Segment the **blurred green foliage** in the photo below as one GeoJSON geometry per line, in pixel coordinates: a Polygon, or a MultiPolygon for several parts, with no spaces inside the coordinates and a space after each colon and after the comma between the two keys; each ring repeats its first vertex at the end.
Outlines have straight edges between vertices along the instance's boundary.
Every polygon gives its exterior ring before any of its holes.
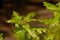
{"type": "Polygon", "coordinates": [[[43,2],[44,3],[44,5],[46,7],[47,10],[53,11],[53,14],[54,14],[54,18],[51,18],[47,20],[42,20],[42,22],[46,23],[46,21],[48,21],[47,24],[50,24],[50,29],[48,29],[49,31],[48,31],[48,34],[47,34],[48,36],[47,37],[46,40],[49,40],[49,38],[50,38],[50,40],[60,40],[60,32],[59,32],[60,31],[60,2],[58,2],[57,4],[54,5],[53,4],[47,2],[43,2]],[[50,37],[51,37],[51,38],[50,37]]]}
{"type": "Polygon", "coordinates": [[[15,36],[17,39],[18,40],[40,40],[39,34],[40,35],[42,35],[43,32],[46,32],[46,29],[44,28],[31,28],[29,24],[31,21],[37,21],[37,20],[32,18],[36,15],[35,12],[32,12],[28,14],[24,19],[24,17],[19,15],[17,12],[13,11],[12,19],[5,22],[10,23],[14,23],[16,28],[14,31],[15,31],[15,36]],[[16,30],[17,28],[17,32],[16,30]]]}
{"type": "Polygon", "coordinates": [[[43,2],[43,3],[47,10],[53,11],[54,17],[55,18],[43,19],[44,20],[36,19],[32,18],[36,15],[35,12],[33,12],[27,13],[29,14],[25,17],[19,15],[18,12],[13,11],[12,18],[9,20],[5,22],[10,23],[14,24],[13,23],[15,24],[15,29],[14,30],[15,34],[14,35],[17,39],[18,40],[60,40],[60,2],[59,2],[55,5],[48,2],[43,2]],[[28,24],[32,21],[34,21],[43,22],[48,25],[50,25],[48,27],[50,28],[40,28],[42,27],[38,28],[34,27],[36,28],[31,28],[30,24],[28,24]]]}
{"type": "Polygon", "coordinates": [[[3,40],[2,36],[3,34],[1,32],[0,36],[0,40],[3,40]]]}

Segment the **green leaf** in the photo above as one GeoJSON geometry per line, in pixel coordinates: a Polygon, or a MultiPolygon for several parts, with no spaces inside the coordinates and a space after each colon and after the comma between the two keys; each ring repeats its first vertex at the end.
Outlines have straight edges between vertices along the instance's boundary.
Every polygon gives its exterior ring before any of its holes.
{"type": "Polygon", "coordinates": [[[36,29],[36,31],[40,34],[42,34],[43,33],[41,29],[36,29]]]}
{"type": "Polygon", "coordinates": [[[5,22],[9,23],[13,23],[13,21],[11,20],[9,20],[5,22]]]}
{"type": "Polygon", "coordinates": [[[1,32],[0,36],[0,40],[3,40],[2,34],[3,35],[1,32]]]}
{"type": "Polygon", "coordinates": [[[26,16],[24,20],[27,22],[30,22],[32,17],[36,16],[35,15],[35,12],[32,12],[30,13],[26,16]]]}
{"type": "Polygon", "coordinates": [[[56,34],[49,34],[46,38],[45,40],[54,40],[54,35],[56,34]]]}
{"type": "Polygon", "coordinates": [[[27,30],[30,29],[30,26],[27,22],[26,24],[23,24],[22,26],[25,30],[29,31],[27,30]]]}
{"type": "Polygon", "coordinates": [[[58,26],[59,24],[60,13],[58,12],[54,12],[54,16],[55,16],[50,24],[50,26],[58,26]]]}
{"type": "Polygon", "coordinates": [[[15,27],[20,27],[19,24],[15,24],[15,27]]]}
{"type": "Polygon", "coordinates": [[[18,18],[20,18],[19,14],[18,13],[18,12],[13,11],[13,15],[11,16],[18,18]]]}
{"type": "Polygon", "coordinates": [[[45,7],[50,10],[55,11],[60,11],[60,8],[56,7],[57,6],[47,2],[43,2],[45,7]]]}
{"type": "Polygon", "coordinates": [[[46,29],[44,28],[37,28],[36,31],[40,34],[44,33],[42,32],[46,33],[46,29]]]}
{"type": "Polygon", "coordinates": [[[38,21],[41,22],[42,22],[46,24],[50,24],[52,20],[52,18],[48,18],[50,19],[43,19],[38,21]]]}
{"type": "Polygon", "coordinates": [[[25,40],[25,30],[21,30],[19,32],[18,30],[15,34],[15,37],[19,40],[25,40]]]}
{"type": "Polygon", "coordinates": [[[17,12],[13,11],[12,19],[11,19],[5,22],[10,23],[15,23],[22,24],[22,16],[19,16],[19,14],[17,12]]]}
{"type": "Polygon", "coordinates": [[[25,24],[24,26],[23,24],[23,27],[29,34],[30,35],[34,38],[38,37],[37,36],[35,33],[35,31],[33,31],[30,29],[30,25],[29,24],[25,24]]]}

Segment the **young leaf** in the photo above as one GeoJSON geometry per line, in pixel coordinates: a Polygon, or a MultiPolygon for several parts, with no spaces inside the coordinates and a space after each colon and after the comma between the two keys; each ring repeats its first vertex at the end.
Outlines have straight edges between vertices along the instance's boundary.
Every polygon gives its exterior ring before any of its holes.
{"type": "Polygon", "coordinates": [[[60,8],[56,7],[57,6],[47,2],[43,2],[45,7],[50,10],[55,11],[60,11],[60,8]]]}
{"type": "Polygon", "coordinates": [[[24,20],[27,22],[30,22],[32,17],[36,16],[35,15],[35,12],[32,12],[30,13],[26,16],[24,20]]]}

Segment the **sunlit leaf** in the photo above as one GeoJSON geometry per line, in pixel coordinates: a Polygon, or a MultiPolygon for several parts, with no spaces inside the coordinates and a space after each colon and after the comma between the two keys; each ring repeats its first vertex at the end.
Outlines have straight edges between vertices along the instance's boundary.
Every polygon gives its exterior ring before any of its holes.
{"type": "Polygon", "coordinates": [[[52,18],[47,19],[40,20],[38,21],[42,22],[46,24],[50,24],[50,23],[52,20],[52,18]]]}
{"type": "Polygon", "coordinates": [[[25,31],[23,30],[19,30],[21,31],[17,31],[15,34],[15,37],[19,40],[25,40],[25,31]]]}
{"type": "Polygon", "coordinates": [[[19,27],[19,24],[15,24],[15,27],[19,27]]]}
{"type": "Polygon", "coordinates": [[[56,7],[57,6],[47,2],[42,2],[44,3],[44,7],[45,5],[47,9],[54,11],[60,11],[60,8],[56,7]]]}
{"type": "Polygon", "coordinates": [[[26,16],[24,20],[27,22],[30,22],[32,17],[36,16],[35,15],[35,12],[32,12],[30,13],[26,16]]]}

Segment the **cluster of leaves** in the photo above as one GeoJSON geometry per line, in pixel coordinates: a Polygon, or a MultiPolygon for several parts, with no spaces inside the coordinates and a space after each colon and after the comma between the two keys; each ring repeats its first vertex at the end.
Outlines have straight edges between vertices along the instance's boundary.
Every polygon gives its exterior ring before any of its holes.
{"type": "Polygon", "coordinates": [[[29,23],[32,21],[37,21],[37,20],[32,18],[35,16],[35,12],[33,12],[29,13],[26,17],[20,16],[17,12],[13,11],[13,13],[12,17],[13,15],[12,19],[7,21],[9,23],[14,23],[16,28],[14,31],[15,31],[15,37],[17,37],[17,40],[40,40],[39,34],[40,35],[44,32],[46,32],[46,29],[44,28],[31,28],[29,23]]]}
{"type": "Polygon", "coordinates": [[[60,17],[60,4],[59,6],[60,2],[55,5],[51,4],[47,2],[42,2],[44,3],[44,7],[45,5],[47,9],[53,11],[54,13],[54,18],[44,19],[45,20],[34,19],[33,17],[36,15],[35,12],[33,12],[29,13],[26,17],[20,16],[17,12],[13,11],[12,19],[8,20],[7,23],[14,23],[15,25],[15,30],[14,28],[15,34],[14,36],[18,39],[16,40],[59,40],[60,38],[60,31],[59,33],[60,29],[59,25],[60,27],[60,21],[59,23],[60,17]],[[31,28],[29,24],[32,20],[33,21],[43,22],[48,25],[49,24],[49,26],[48,26],[49,28],[31,28]],[[44,32],[45,33],[47,34],[44,36],[42,36],[44,32]]]}
{"type": "Polygon", "coordinates": [[[60,29],[60,2],[58,2],[58,3],[54,5],[50,3],[46,2],[43,2],[45,7],[46,7],[46,9],[53,11],[54,17],[55,18],[51,18],[42,20],[40,20],[46,24],[49,24],[50,25],[50,29],[47,30],[49,30],[47,35],[49,35],[46,37],[49,37],[45,39],[48,40],[49,40],[48,38],[50,37],[50,40],[55,40],[60,40],[60,31],[59,33],[60,29]]]}

